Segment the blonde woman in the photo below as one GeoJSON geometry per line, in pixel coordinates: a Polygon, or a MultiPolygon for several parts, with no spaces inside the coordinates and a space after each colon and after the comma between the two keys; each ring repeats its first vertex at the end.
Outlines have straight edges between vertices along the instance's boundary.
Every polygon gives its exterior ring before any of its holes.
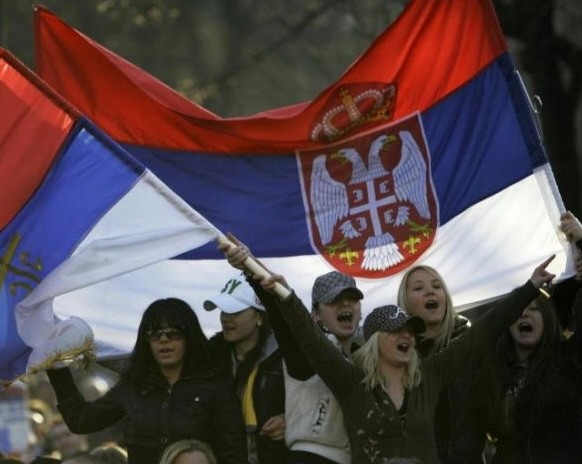
{"type": "Polygon", "coordinates": [[[468,319],[454,311],[451,295],[442,276],[432,267],[425,265],[420,265],[410,268],[403,276],[398,291],[398,305],[406,309],[409,313],[422,318],[426,325],[426,330],[422,337],[422,346],[416,346],[424,357],[447,347],[450,341],[470,327],[470,323],[468,319]]]}
{"type": "Polygon", "coordinates": [[[217,464],[216,458],[211,448],[207,443],[193,439],[184,439],[176,442],[168,446],[163,453],[159,464],[217,464]]]}
{"type": "MultiPolygon", "coordinates": [[[[286,320],[300,347],[316,372],[328,386],[341,405],[351,447],[353,464],[379,464],[396,457],[416,458],[427,464],[440,463],[434,438],[434,413],[441,390],[458,375],[484,344],[492,343],[521,313],[527,305],[538,293],[539,288],[553,279],[554,275],[546,271],[551,257],[536,268],[527,283],[515,290],[503,300],[464,337],[448,349],[423,360],[419,359],[415,350],[415,335],[424,331],[425,325],[420,318],[413,317],[397,306],[389,305],[376,308],[366,318],[363,325],[365,344],[356,352],[353,365],[330,344],[323,333],[314,325],[307,309],[293,291],[286,299],[271,293],[277,283],[285,283],[281,276],[258,277],[261,285],[253,286],[268,312],[278,312],[286,320]]],[[[247,248],[240,244],[221,248],[232,265],[238,267],[251,256],[247,248]]]]}
{"type": "MultiPolygon", "coordinates": [[[[487,427],[490,421],[492,396],[493,377],[490,369],[492,362],[486,355],[492,351],[483,350],[482,355],[473,360],[463,373],[441,393],[435,415],[435,433],[439,457],[443,464],[481,464],[483,451],[485,447],[487,427]]],[[[422,358],[446,350],[451,341],[463,336],[471,326],[468,319],[455,312],[451,296],[444,279],[436,269],[426,265],[411,267],[403,276],[398,289],[398,305],[403,308],[412,315],[420,317],[426,323],[426,330],[417,337],[416,349],[422,358]]]]}

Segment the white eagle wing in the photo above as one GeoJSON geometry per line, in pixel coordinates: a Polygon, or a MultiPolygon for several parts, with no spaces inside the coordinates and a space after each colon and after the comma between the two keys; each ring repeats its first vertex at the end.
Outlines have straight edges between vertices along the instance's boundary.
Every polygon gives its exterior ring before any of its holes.
{"type": "Polygon", "coordinates": [[[427,173],[427,166],[418,146],[411,133],[407,131],[402,131],[399,133],[402,143],[401,159],[393,171],[395,193],[398,199],[402,201],[409,201],[414,205],[421,216],[426,219],[430,218],[430,212],[428,203],[426,183],[427,173]]]}
{"type": "Polygon", "coordinates": [[[311,178],[311,200],[315,216],[315,220],[321,239],[323,245],[328,244],[332,239],[334,227],[339,220],[347,216],[349,211],[349,207],[346,188],[344,184],[333,179],[328,172],[326,168],[326,155],[320,155],[315,158],[313,164],[311,178]]]}
{"type": "Polygon", "coordinates": [[[372,143],[370,147],[368,158],[368,166],[369,178],[372,179],[386,175],[388,173],[382,164],[380,157],[380,152],[385,143],[388,138],[387,134],[383,134],[375,139],[372,143]]]}

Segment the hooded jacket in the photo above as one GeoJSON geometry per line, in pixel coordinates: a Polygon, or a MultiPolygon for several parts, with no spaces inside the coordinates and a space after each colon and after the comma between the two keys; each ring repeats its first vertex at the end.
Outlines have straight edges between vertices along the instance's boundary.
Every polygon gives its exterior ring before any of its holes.
{"type": "MultiPolygon", "coordinates": [[[[264,423],[270,418],[285,413],[285,394],[282,367],[282,359],[275,338],[271,332],[260,346],[256,357],[257,373],[253,386],[252,396],[257,420],[257,430],[260,430],[264,423]]],[[[232,380],[237,396],[240,400],[247,382],[252,366],[245,366],[241,365],[236,373],[233,364],[233,350],[231,344],[224,340],[222,332],[219,332],[210,339],[210,351],[222,375],[232,380]]],[[[266,436],[256,433],[257,456],[259,464],[282,463],[286,462],[287,449],[284,440],[275,441],[266,436]]],[[[236,409],[240,413],[241,408],[239,404],[236,409]]]]}

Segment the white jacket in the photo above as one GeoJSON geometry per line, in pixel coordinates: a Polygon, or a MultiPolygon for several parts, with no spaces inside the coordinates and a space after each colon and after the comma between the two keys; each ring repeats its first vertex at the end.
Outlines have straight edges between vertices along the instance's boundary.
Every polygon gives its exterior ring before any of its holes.
{"type": "MultiPolygon", "coordinates": [[[[351,464],[351,456],[349,442],[340,405],[334,396],[319,376],[315,375],[306,380],[298,380],[290,377],[284,364],[285,402],[285,409],[286,427],[285,440],[289,449],[293,451],[304,451],[322,456],[339,464],[351,464]]],[[[337,341],[333,335],[327,334],[331,342],[339,348],[337,341]]]]}

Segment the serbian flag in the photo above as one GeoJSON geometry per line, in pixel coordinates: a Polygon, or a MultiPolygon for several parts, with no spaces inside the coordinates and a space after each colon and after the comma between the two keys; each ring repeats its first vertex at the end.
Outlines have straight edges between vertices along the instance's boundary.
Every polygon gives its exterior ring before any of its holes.
{"type": "MultiPolygon", "coordinates": [[[[442,273],[452,293],[455,305],[461,309],[499,296],[526,281],[536,265],[551,254],[557,254],[550,270],[562,278],[572,273],[567,244],[558,231],[561,202],[524,85],[512,61],[490,0],[412,0],[397,20],[342,75],[312,101],[266,111],[247,117],[223,118],[187,100],[161,82],[40,7],[35,14],[37,67],[41,76],[221,230],[234,232],[270,268],[283,274],[308,305],[315,276],[335,269],[354,276],[364,293],[364,311],[395,301],[400,276],[409,267],[420,263],[433,266],[442,273]]],[[[168,263],[165,285],[178,286],[170,280],[194,264],[200,271],[190,283],[199,290],[199,306],[227,277],[223,261],[212,245],[196,249],[168,263]]],[[[138,285],[151,286],[159,279],[154,273],[138,285]]]]}
{"type": "Polygon", "coordinates": [[[222,235],[217,230],[140,163],[71,107],[6,50],[0,49],[0,100],[2,104],[0,123],[0,187],[2,202],[0,216],[0,379],[10,381],[23,374],[86,351],[101,356],[125,352],[135,339],[136,323],[151,300],[138,289],[128,289],[128,307],[137,308],[128,330],[119,329],[128,325],[123,308],[110,305],[106,295],[90,307],[77,306],[73,314],[59,313],[54,303],[63,295],[74,295],[76,290],[115,278],[183,253],[222,235]],[[130,339],[120,342],[120,335],[130,339]]]}

